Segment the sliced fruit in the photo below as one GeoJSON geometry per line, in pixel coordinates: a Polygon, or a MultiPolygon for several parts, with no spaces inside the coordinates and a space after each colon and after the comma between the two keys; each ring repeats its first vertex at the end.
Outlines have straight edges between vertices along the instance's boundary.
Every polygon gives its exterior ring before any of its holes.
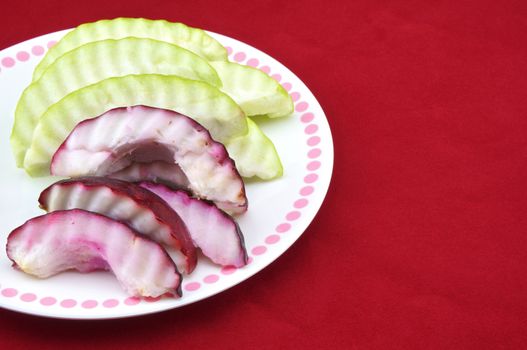
{"type": "MultiPolygon", "coordinates": [[[[228,96],[207,83],[185,79],[180,77],[150,74],[110,78],[73,92],[49,108],[41,118],[33,133],[32,143],[25,156],[24,167],[31,176],[48,174],[51,157],[75,126],[80,121],[100,115],[114,108],[138,105],[144,105],[172,110],[190,117],[207,128],[215,140],[222,142],[233,137],[244,135],[247,131],[247,119],[238,105],[228,96]]],[[[24,129],[18,132],[32,132],[24,129]]]]}
{"type": "Polygon", "coordinates": [[[51,166],[51,174],[62,176],[81,176],[88,175],[105,176],[119,171],[135,162],[144,163],[159,161],[178,165],[188,180],[188,187],[197,196],[214,201],[219,207],[231,213],[241,213],[247,210],[247,200],[243,181],[236,168],[234,163],[221,143],[214,141],[207,130],[190,118],[172,111],[142,106],[114,109],[96,118],[86,120],[78,124],[54,155],[51,166]]]}
{"type": "Polygon", "coordinates": [[[272,118],[286,116],[293,112],[293,103],[292,99],[286,90],[274,79],[262,71],[252,67],[231,62],[218,62],[211,62],[211,64],[217,71],[223,84],[222,90],[231,96],[240,106],[248,116],[261,115],[266,115],[272,118]]]}
{"type": "Polygon", "coordinates": [[[18,166],[22,166],[25,150],[30,145],[32,133],[26,131],[34,129],[40,118],[50,106],[57,102],[70,93],[84,87],[108,78],[136,74],[154,74],[175,75],[185,78],[203,81],[215,86],[221,86],[221,82],[216,72],[206,60],[191,52],[178,46],[164,42],[150,39],[126,38],[119,40],[106,40],[88,43],[66,53],[49,66],[41,77],[26,88],[19,99],[15,113],[15,121],[12,131],[11,141],[12,147],[18,166]]]}
{"type": "Polygon", "coordinates": [[[53,63],[57,58],[70,51],[86,43],[108,39],[118,39],[129,37],[148,38],[168,42],[185,48],[210,61],[221,60],[227,60],[227,51],[223,46],[204,31],[200,29],[189,27],[181,23],[173,23],[162,20],[152,20],[137,18],[117,18],[112,20],[103,20],[91,23],[82,24],[68,33],[55,45],[50,49],[35,69],[33,76],[33,81],[38,80],[47,67],[53,63]]]}
{"type": "Polygon", "coordinates": [[[31,219],[10,233],[7,243],[7,254],[15,267],[36,277],[45,278],[66,270],[75,269],[81,272],[87,272],[95,270],[111,270],[127,293],[134,296],[155,297],[168,293],[181,296],[181,277],[174,263],[160,245],[140,235],[125,224],[95,213],[74,209],[75,210],[57,211],[31,219]]]}
{"type": "Polygon", "coordinates": [[[186,176],[178,165],[160,161],[152,161],[154,162],[142,163],[134,163],[123,169],[106,176],[131,182],[150,181],[152,182],[165,184],[173,188],[189,189],[189,182],[186,176]]]}
{"type": "Polygon", "coordinates": [[[205,256],[209,258],[215,263],[225,266],[243,267],[247,262],[247,255],[244,244],[244,237],[238,225],[235,220],[224,212],[220,210],[211,202],[193,198],[186,192],[182,190],[173,190],[166,186],[149,182],[143,182],[140,185],[156,194],[167,202],[179,215],[185,223],[196,246],[200,248],[205,256]]]}
{"type": "Polygon", "coordinates": [[[244,136],[236,137],[224,143],[227,149],[231,158],[235,160],[238,170],[243,177],[251,177],[255,176],[265,180],[269,180],[274,178],[281,177],[283,173],[283,168],[278,154],[274,145],[255,123],[251,119],[247,118],[248,133],[244,136]]]}
{"type": "Polygon", "coordinates": [[[58,181],[44,190],[39,197],[40,206],[48,212],[71,209],[82,209],[104,215],[113,219],[127,223],[130,227],[143,235],[153,239],[158,242],[180,249],[185,257],[185,269],[188,274],[196,267],[197,259],[196,251],[192,240],[184,223],[178,215],[159,197],[139,186],[115,179],[89,177],[58,181]]]}

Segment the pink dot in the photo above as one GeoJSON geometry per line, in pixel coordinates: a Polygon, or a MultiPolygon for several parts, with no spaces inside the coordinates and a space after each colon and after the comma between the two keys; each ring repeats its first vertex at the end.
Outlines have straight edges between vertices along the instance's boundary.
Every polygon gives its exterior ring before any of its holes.
{"type": "Polygon", "coordinates": [[[60,306],[62,306],[64,308],[71,308],[77,305],[77,302],[75,300],[71,299],[66,299],[62,301],[61,300],[60,306]]]}
{"type": "Polygon", "coordinates": [[[310,137],[307,141],[308,146],[314,146],[318,144],[319,142],[320,144],[320,137],[316,136],[311,136],[313,137],[310,137]]]}
{"type": "Polygon", "coordinates": [[[306,207],[308,203],[308,200],[303,198],[294,202],[293,206],[298,209],[306,207]]]}
{"type": "Polygon", "coordinates": [[[291,227],[292,226],[288,223],[283,223],[279,225],[278,225],[275,230],[280,233],[283,233],[288,231],[291,227]]]}
{"type": "Polygon", "coordinates": [[[266,73],[267,74],[271,73],[270,72],[270,67],[266,66],[262,66],[261,68],[260,66],[260,70],[266,73]]]}
{"type": "Polygon", "coordinates": [[[318,126],[315,124],[311,124],[307,126],[304,131],[307,134],[311,134],[315,133],[318,129],[318,126]]]}
{"type": "Polygon", "coordinates": [[[277,243],[280,239],[280,236],[278,235],[271,235],[267,237],[266,236],[265,242],[268,244],[273,244],[277,243]]]}
{"type": "Polygon", "coordinates": [[[254,58],[252,58],[247,61],[247,65],[253,67],[257,67],[259,63],[259,60],[254,58]]]}
{"type": "Polygon", "coordinates": [[[116,307],[119,303],[119,301],[115,299],[108,299],[104,301],[102,305],[106,308],[111,308],[116,307]]]}
{"type": "Polygon", "coordinates": [[[246,54],[243,52],[237,52],[234,56],[234,60],[238,62],[239,62],[243,61],[246,57],[246,54]]]}
{"type": "Polygon", "coordinates": [[[16,289],[12,288],[5,288],[7,289],[3,289],[1,293],[4,297],[13,297],[17,295],[18,293],[18,291],[16,289]]]}
{"type": "Polygon", "coordinates": [[[227,52],[228,55],[231,55],[233,51],[233,49],[231,47],[227,46],[225,46],[225,48],[227,52]]]}
{"type": "Polygon", "coordinates": [[[308,152],[308,157],[312,159],[319,157],[321,154],[321,150],[317,148],[313,149],[308,152]]]}
{"type": "Polygon", "coordinates": [[[235,266],[226,266],[221,269],[221,273],[225,275],[229,275],[234,273],[237,269],[235,266]]]}
{"type": "Polygon", "coordinates": [[[308,113],[303,114],[301,118],[301,120],[303,123],[307,123],[312,121],[314,118],[314,117],[313,113],[308,112],[308,113]]]}
{"type": "Polygon", "coordinates": [[[252,254],[256,255],[260,255],[264,254],[267,250],[268,249],[264,246],[256,246],[251,250],[252,254]]]}
{"type": "Polygon", "coordinates": [[[17,53],[16,58],[20,61],[24,62],[28,60],[30,57],[29,53],[28,53],[24,51],[21,51],[17,53]]]}
{"type": "Polygon", "coordinates": [[[305,111],[308,107],[309,106],[307,102],[301,102],[297,104],[295,108],[296,111],[301,112],[305,111]]]}
{"type": "Polygon", "coordinates": [[[9,57],[4,57],[1,62],[4,67],[9,68],[14,66],[15,64],[15,60],[13,58],[9,57]]]}
{"type": "Polygon", "coordinates": [[[94,300],[86,300],[80,305],[84,308],[88,309],[95,308],[98,304],[98,302],[94,300]]]}
{"type": "Polygon", "coordinates": [[[124,304],[127,305],[131,306],[139,304],[141,300],[137,297],[129,297],[124,300],[124,304]]]}
{"type": "Polygon", "coordinates": [[[207,276],[202,280],[206,283],[207,283],[211,284],[217,282],[219,280],[219,276],[215,274],[212,274],[207,276]]]}
{"type": "Polygon", "coordinates": [[[159,297],[144,297],[144,299],[146,302],[153,303],[159,301],[161,298],[161,296],[157,296],[159,297]]]}
{"type": "Polygon", "coordinates": [[[299,211],[291,211],[286,215],[286,219],[289,221],[293,221],[298,219],[301,215],[299,211]]]}
{"type": "Polygon", "coordinates": [[[25,293],[20,296],[20,299],[25,302],[31,302],[35,300],[36,300],[37,296],[35,294],[31,293],[25,293]]]}
{"type": "Polygon", "coordinates": [[[32,50],[31,50],[34,55],[39,56],[43,54],[44,52],[45,51],[43,47],[39,45],[32,47],[32,50]]]}
{"type": "Polygon", "coordinates": [[[287,91],[290,91],[292,87],[291,83],[287,82],[283,83],[282,84],[283,88],[287,91]]]}
{"type": "Polygon", "coordinates": [[[292,92],[290,95],[293,101],[295,102],[300,99],[300,93],[298,92],[292,92]]]}
{"type": "Polygon", "coordinates": [[[313,183],[317,181],[318,177],[318,175],[314,173],[312,173],[304,177],[304,182],[307,183],[313,183]]]}
{"type": "Polygon", "coordinates": [[[247,265],[251,264],[254,260],[252,257],[248,257],[247,265]]]}
{"type": "Polygon", "coordinates": [[[282,78],[280,74],[273,74],[271,77],[278,82],[280,82],[280,81],[282,78]]]}
{"type": "Polygon", "coordinates": [[[55,298],[51,297],[45,297],[40,300],[40,304],[44,305],[45,306],[49,306],[54,305],[57,301],[55,298]]]}
{"type": "Polygon", "coordinates": [[[57,43],[57,41],[53,40],[51,42],[50,40],[47,44],[48,49],[56,45],[57,43]]]}
{"type": "Polygon", "coordinates": [[[198,290],[201,286],[202,285],[198,282],[190,282],[192,283],[188,283],[185,287],[185,290],[189,291],[193,291],[198,290]]]}
{"type": "Polygon", "coordinates": [[[314,171],[320,168],[321,164],[321,163],[317,161],[313,161],[309,163],[308,162],[307,168],[308,170],[313,171],[314,171]]]}
{"type": "Polygon", "coordinates": [[[303,196],[307,196],[312,194],[314,192],[314,188],[311,186],[305,186],[300,190],[300,194],[303,196]]]}

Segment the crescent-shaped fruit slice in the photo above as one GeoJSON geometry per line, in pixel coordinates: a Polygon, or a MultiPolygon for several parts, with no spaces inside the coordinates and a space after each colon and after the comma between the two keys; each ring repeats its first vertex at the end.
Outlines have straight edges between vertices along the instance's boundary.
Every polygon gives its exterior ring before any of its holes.
{"type": "Polygon", "coordinates": [[[102,20],[95,22],[83,24],[68,33],[56,44],[50,49],[35,69],[33,76],[33,81],[37,80],[41,76],[48,66],[52,64],[55,60],[67,52],[72,50],[86,43],[108,39],[118,39],[129,37],[148,38],[168,42],[185,48],[210,61],[221,60],[227,60],[227,51],[221,44],[201,29],[189,27],[181,23],[173,23],[163,20],[151,20],[139,18],[118,18],[111,20],[102,20]]]}
{"type": "Polygon", "coordinates": [[[156,194],[167,202],[178,214],[185,223],[196,246],[200,248],[204,255],[218,265],[241,267],[247,264],[247,255],[244,243],[244,237],[238,225],[235,220],[224,212],[218,209],[212,202],[200,200],[192,197],[186,192],[182,190],[173,190],[164,185],[146,182],[140,183],[140,185],[156,194]]]}
{"type": "Polygon", "coordinates": [[[15,267],[27,273],[41,278],[45,278],[70,269],[86,272],[97,270],[111,270],[127,293],[134,296],[155,297],[168,293],[181,296],[181,277],[174,263],[159,244],[142,236],[125,224],[101,215],[78,209],[48,213],[30,220],[10,233],[7,243],[7,254],[15,267]]]}
{"type": "Polygon", "coordinates": [[[241,213],[247,210],[247,200],[243,181],[234,164],[223,145],[213,140],[207,130],[193,120],[183,115],[167,110],[142,106],[114,109],[98,117],[81,122],[70,134],[53,157],[50,172],[54,175],[75,177],[88,175],[103,176],[119,171],[135,162],[144,163],[159,161],[178,165],[188,180],[189,188],[196,196],[213,201],[221,208],[230,213],[241,213]]]}
{"type": "Polygon", "coordinates": [[[185,257],[185,272],[190,273],[195,268],[197,261],[196,249],[184,223],[178,215],[167,203],[158,196],[137,185],[115,179],[91,177],[84,177],[59,181],[46,188],[39,197],[40,206],[46,211],[51,212],[59,210],[80,209],[98,213],[119,221],[125,222],[136,231],[158,242],[180,249],[185,257]]]}
{"type": "Polygon", "coordinates": [[[216,70],[222,82],[223,86],[221,89],[233,98],[245,112],[247,116],[266,115],[271,118],[287,116],[293,112],[293,103],[292,99],[286,90],[274,79],[259,69],[244,65],[232,62],[221,62],[219,61],[210,63],[216,70]]]}
{"type": "Polygon", "coordinates": [[[154,74],[175,75],[189,79],[203,81],[220,88],[221,82],[217,74],[207,61],[192,52],[175,45],[166,42],[149,39],[131,38],[125,38],[120,40],[106,40],[88,43],[66,53],[49,66],[41,77],[26,88],[19,99],[15,113],[15,120],[12,131],[11,142],[18,166],[22,166],[25,150],[30,144],[33,131],[40,118],[50,106],[59,101],[69,93],[108,78],[136,74],[154,74]]]}
{"type": "Polygon", "coordinates": [[[247,119],[244,113],[236,103],[228,96],[209,84],[179,77],[153,74],[131,75],[106,79],[71,93],[61,100],[50,107],[41,118],[34,131],[31,145],[25,156],[24,167],[29,174],[35,176],[49,174],[49,167],[52,156],[71,131],[80,121],[98,116],[114,108],[138,105],[143,105],[171,110],[188,116],[204,126],[218,142],[223,142],[237,136],[241,136],[247,133],[247,119]]]}

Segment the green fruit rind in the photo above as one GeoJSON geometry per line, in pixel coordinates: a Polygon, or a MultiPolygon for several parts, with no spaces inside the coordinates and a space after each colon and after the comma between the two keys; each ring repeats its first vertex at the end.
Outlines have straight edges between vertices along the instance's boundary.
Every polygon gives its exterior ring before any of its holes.
{"type": "Polygon", "coordinates": [[[169,42],[185,48],[210,61],[223,60],[227,60],[227,51],[223,46],[204,31],[197,28],[193,28],[181,23],[174,23],[163,20],[152,20],[141,18],[117,18],[109,20],[102,20],[95,22],[83,24],[69,32],[56,44],[50,49],[36,68],[33,75],[33,81],[37,80],[43,73],[47,67],[63,54],[89,42],[98,41],[106,39],[120,39],[126,37],[130,37],[149,38],[157,40],[169,42]]]}
{"type": "Polygon", "coordinates": [[[292,99],[285,89],[274,79],[262,71],[252,67],[231,62],[219,62],[210,62],[222,80],[223,85],[222,90],[231,96],[240,106],[248,116],[261,115],[266,115],[272,118],[286,116],[293,112],[293,103],[292,99]]]}
{"type": "Polygon", "coordinates": [[[128,38],[118,40],[111,39],[88,43],[68,52],[60,57],[49,66],[41,77],[26,88],[19,99],[15,113],[15,120],[11,137],[12,147],[18,167],[22,166],[25,152],[31,141],[33,131],[39,119],[49,107],[63,98],[69,93],[107,78],[132,74],[157,74],[176,75],[186,78],[207,82],[220,88],[221,82],[217,74],[207,61],[190,51],[175,45],[151,39],[128,38]]]}
{"type": "Polygon", "coordinates": [[[236,166],[240,174],[244,177],[257,177],[264,180],[268,180],[283,176],[283,167],[275,147],[272,142],[251,119],[247,118],[248,134],[234,138],[226,142],[225,145],[231,158],[235,160],[236,166]]]}
{"type": "Polygon", "coordinates": [[[142,105],[172,110],[191,117],[208,129],[214,139],[220,142],[224,142],[247,133],[247,118],[238,105],[227,95],[209,84],[180,77],[154,74],[144,74],[110,78],[78,90],[68,95],[48,109],[41,118],[35,129],[31,143],[24,160],[24,168],[32,176],[43,176],[49,174],[49,167],[52,156],[69,134],[80,121],[98,116],[113,108],[142,105]]]}

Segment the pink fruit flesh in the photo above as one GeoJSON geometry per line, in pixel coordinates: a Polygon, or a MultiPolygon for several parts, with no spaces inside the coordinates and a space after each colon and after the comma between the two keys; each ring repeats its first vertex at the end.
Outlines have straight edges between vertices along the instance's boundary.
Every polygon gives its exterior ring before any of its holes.
{"type": "MultiPolygon", "coordinates": [[[[247,200],[243,181],[224,146],[212,139],[208,131],[192,119],[172,111],[143,106],[113,109],[96,118],[85,120],[77,125],[53,156],[50,172],[55,175],[76,177],[89,175],[106,176],[113,173],[117,173],[135,163],[148,163],[160,161],[179,166],[188,180],[188,187],[196,196],[213,201],[222,209],[230,213],[244,213],[247,209],[247,200]]],[[[157,176],[150,174],[144,180],[157,176]]],[[[156,169],[152,168],[148,172],[155,173],[156,169]]]]}
{"type": "Polygon", "coordinates": [[[91,177],[83,177],[59,181],[46,188],[39,197],[40,206],[47,211],[63,210],[76,208],[95,212],[126,223],[138,232],[159,242],[180,249],[185,257],[185,271],[190,274],[197,264],[197,254],[191,238],[184,223],[178,215],[166,202],[156,195],[140,186],[115,179],[91,177]]]}
{"type": "Polygon", "coordinates": [[[212,202],[196,199],[189,196],[189,194],[181,190],[173,190],[163,185],[146,182],[142,182],[141,186],[153,192],[166,201],[180,216],[185,223],[194,242],[197,247],[201,248],[203,254],[209,258],[215,263],[225,266],[231,265],[237,267],[241,267],[247,264],[247,254],[245,248],[243,235],[234,219],[224,212],[218,209],[212,202]]]}
{"type": "Polygon", "coordinates": [[[45,278],[66,270],[75,269],[82,272],[97,270],[111,270],[127,293],[134,296],[155,297],[168,293],[181,296],[181,277],[174,263],[159,244],[142,236],[125,224],[101,215],[78,209],[57,211],[31,219],[10,233],[7,243],[7,254],[17,268],[36,277],[45,278]]]}

